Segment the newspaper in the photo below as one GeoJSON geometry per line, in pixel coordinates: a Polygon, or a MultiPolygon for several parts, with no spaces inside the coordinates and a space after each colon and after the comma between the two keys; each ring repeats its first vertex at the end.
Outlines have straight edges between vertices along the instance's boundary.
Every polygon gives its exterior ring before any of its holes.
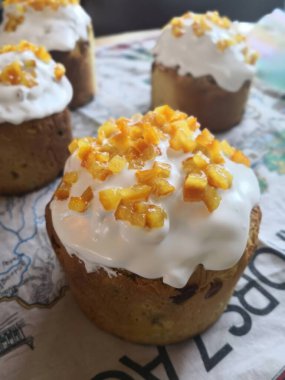
{"type": "MultiPolygon", "coordinates": [[[[202,334],[183,343],[164,347],[134,345],[104,333],[91,324],[80,311],[70,292],[63,272],[49,243],[45,228],[44,210],[59,180],[40,190],[19,198],[4,197],[0,199],[0,379],[11,380],[92,380],[114,379],[129,380],[144,379],[149,380],[232,379],[251,380],[284,379],[285,369],[285,202],[285,100],[280,97],[266,93],[254,86],[251,93],[245,116],[241,124],[223,136],[250,156],[262,190],[261,206],[263,215],[260,237],[261,245],[237,286],[234,294],[225,312],[216,324],[202,334]]],[[[98,126],[109,117],[127,116],[148,110],[150,105],[150,77],[152,40],[143,40],[132,43],[97,49],[96,65],[98,84],[98,93],[96,100],[72,115],[75,136],[94,135],[98,126]]]]}

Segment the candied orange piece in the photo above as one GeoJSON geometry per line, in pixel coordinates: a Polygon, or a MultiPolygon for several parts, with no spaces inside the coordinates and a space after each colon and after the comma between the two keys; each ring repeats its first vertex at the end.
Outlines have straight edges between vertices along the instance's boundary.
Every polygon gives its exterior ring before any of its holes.
{"type": "Polygon", "coordinates": [[[77,150],[78,146],[78,139],[74,139],[68,146],[68,149],[71,154],[75,152],[77,150]]]}
{"type": "Polygon", "coordinates": [[[99,127],[98,132],[98,141],[101,145],[103,143],[104,139],[110,138],[113,135],[118,132],[118,128],[116,124],[115,123],[111,121],[108,121],[99,127]]]}
{"type": "Polygon", "coordinates": [[[71,185],[77,182],[78,180],[78,173],[76,171],[72,171],[70,172],[66,172],[63,177],[63,182],[66,184],[71,185]]]}
{"type": "Polygon", "coordinates": [[[200,151],[198,151],[193,157],[193,162],[196,166],[196,167],[200,169],[204,169],[209,163],[209,158],[204,154],[200,151]]]}
{"type": "Polygon", "coordinates": [[[1,82],[8,84],[16,85],[21,84],[23,75],[22,72],[22,67],[20,62],[16,61],[10,64],[5,67],[4,68],[1,73],[1,82]]]}
{"type": "Polygon", "coordinates": [[[221,201],[221,198],[216,189],[210,186],[207,186],[206,190],[205,188],[203,199],[205,204],[208,209],[209,212],[213,212],[214,210],[218,208],[221,201]]]}
{"type": "Polygon", "coordinates": [[[170,126],[171,126],[170,132],[171,136],[173,136],[178,132],[176,131],[180,130],[184,131],[187,135],[192,136],[192,133],[190,132],[187,120],[179,120],[172,122],[170,126]]]}
{"type": "Polygon", "coordinates": [[[171,169],[170,165],[165,163],[159,162],[154,162],[152,169],[145,170],[136,172],[136,177],[139,183],[145,184],[149,184],[151,185],[156,178],[168,178],[170,175],[170,169],[171,169]]]}
{"type": "Polygon", "coordinates": [[[115,217],[118,221],[119,220],[127,221],[133,225],[140,227],[145,227],[146,223],[146,214],[145,212],[141,213],[135,211],[134,209],[134,205],[132,204],[128,204],[120,203],[115,213],[115,217]]]}
{"type": "Polygon", "coordinates": [[[147,214],[146,215],[146,226],[150,228],[159,228],[163,227],[164,223],[164,221],[167,217],[167,215],[165,211],[161,208],[158,206],[153,205],[149,205],[147,214]]]}
{"type": "Polygon", "coordinates": [[[194,202],[203,201],[204,199],[204,190],[192,189],[188,189],[184,188],[183,191],[183,198],[185,202],[194,202]]]}
{"type": "Polygon", "coordinates": [[[174,17],[170,22],[170,23],[172,26],[176,26],[183,27],[183,22],[181,18],[179,17],[174,17]]]}
{"type": "Polygon", "coordinates": [[[164,106],[156,107],[154,110],[155,113],[164,117],[166,121],[171,121],[172,118],[175,113],[175,111],[167,105],[162,105],[164,106]]]}
{"type": "Polygon", "coordinates": [[[170,184],[167,180],[160,178],[156,178],[158,179],[155,179],[152,185],[152,194],[158,197],[163,196],[167,196],[171,194],[175,191],[175,187],[170,184]]]}
{"type": "Polygon", "coordinates": [[[184,29],[178,26],[172,26],[172,33],[176,38],[177,36],[177,38],[182,36],[184,33],[184,29]]]}
{"type": "Polygon", "coordinates": [[[68,206],[70,210],[82,213],[82,212],[86,211],[87,207],[88,207],[88,203],[84,201],[81,197],[71,197],[70,202],[69,200],[68,206]]]}
{"type": "Polygon", "coordinates": [[[144,127],[143,136],[145,140],[148,144],[152,144],[157,145],[160,141],[160,137],[156,128],[151,126],[151,125],[146,124],[144,127]]]}
{"type": "Polygon", "coordinates": [[[196,142],[204,147],[206,147],[211,144],[214,140],[214,136],[207,128],[203,129],[199,136],[197,136],[196,141],[196,142]]]}
{"type": "Polygon", "coordinates": [[[187,159],[183,161],[182,165],[183,169],[186,173],[189,173],[197,170],[196,164],[194,163],[193,158],[194,157],[191,157],[187,158],[187,159]]]}
{"type": "Polygon", "coordinates": [[[143,129],[140,125],[133,125],[130,129],[129,135],[130,134],[132,140],[136,140],[143,137],[144,130],[143,129]]]}
{"type": "Polygon", "coordinates": [[[225,140],[224,140],[220,142],[220,147],[226,156],[230,157],[234,154],[235,150],[235,148],[234,148],[225,140]]]}
{"type": "Polygon", "coordinates": [[[86,203],[90,203],[94,196],[92,188],[90,186],[82,193],[81,197],[86,203]]]}
{"type": "Polygon", "coordinates": [[[256,63],[260,56],[258,52],[254,52],[252,53],[248,55],[247,54],[246,63],[247,63],[251,65],[257,64],[256,63]]]}
{"type": "Polygon", "coordinates": [[[220,143],[219,141],[215,139],[212,143],[212,144],[208,146],[208,148],[210,155],[211,160],[213,163],[220,164],[224,163],[225,161],[221,153],[222,149],[221,151],[220,143]]]}
{"type": "Polygon", "coordinates": [[[115,188],[114,189],[110,188],[111,189],[106,189],[99,192],[99,199],[101,203],[106,211],[110,211],[115,210],[118,206],[120,202],[122,197],[121,194],[121,189],[115,188]]]}
{"type": "Polygon", "coordinates": [[[64,66],[62,64],[58,63],[55,66],[54,71],[54,75],[56,80],[59,81],[60,81],[65,74],[66,71],[64,66]]]}
{"type": "Polygon", "coordinates": [[[152,169],[147,169],[149,170],[137,171],[136,173],[136,177],[138,182],[142,184],[152,184],[155,178],[155,171],[152,169]]]}
{"type": "Polygon", "coordinates": [[[250,161],[248,157],[241,151],[239,150],[235,150],[235,151],[230,158],[234,162],[242,164],[248,167],[250,167],[250,161]]]}
{"type": "Polygon", "coordinates": [[[194,21],[192,25],[192,27],[194,34],[198,37],[200,37],[204,35],[207,31],[211,30],[211,26],[208,24],[203,16],[201,16],[200,19],[198,19],[196,18],[197,21],[194,21]]]}
{"type": "Polygon", "coordinates": [[[79,158],[83,161],[85,161],[90,153],[91,153],[92,149],[92,147],[90,141],[86,138],[82,138],[84,139],[80,139],[77,141],[78,147],[78,153],[77,153],[79,158]]]}
{"type": "Polygon", "coordinates": [[[235,35],[234,38],[237,43],[241,43],[246,41],[246,36],[243,34],[239,33],[235,35]]]}
{"type": "Polygon", "coordinates": [[[95,153],[94,151],[95,160],[101,163],[105,163],[109,162],[110,156],[109,152],[100,151],[96,151],[95,153]]]}
{"type": "Polygon", "coordinates": [[[196,118],[192,116],[191,116],[187,118],[188,128],[189,126],[190,130],[195,131],[200,128],[200,124],[198,123],[197,118],[196,118]]]}
{"type": "Polygon", "coordinates": [[[79,197],[71,197],[68,205],[69,209],[70,209],[73,211],[80,212],[81,213],[87,210],[88,207],[90,203],[93,198],[93,192],[90,186],[82,193],[83,194],[79,197]]]}
{"type": "Polygon", "coordinates": [[[168,178],[170,175],[171,167],[169,164],[157,161],[153,163],[153,170],[154,168],[157,177],[164,178],[168,178]]]}
{"type": "Polygon", "coordinates": [[[89,164],[88,163],[87,170],[89,171],[93,178],[101,181],[105,181],[112,173],[109,169],[104,167],[97,162],[95,161],[94,161],[89,164]]]}
{"type": "Polygon", "coordinates": [[[229,171],[225,168],[223,166],[214,164],[209,164],[206,169],[206,173],[208,178],[208,181],[210,185],[216,188],[220,188],[225,190],[229,189],[232,185],[232,181],[233,177],[229,171]]]}
{"type": "Polygon", "coordinates": [[[126,152],[130,145],[130,139],[128,135],[124,133],[120,132],[121,133],[116,134],[109,139],[110,143],[117,148],[119,152],[123,153],[126,152]]]}
{"type": "Polygon", "coordinates": [[[185,180],[184,185],[184,189],[187,190],[191,191],[191,189],[200,190],[204,190],[206,187],[208,183],[206,174],[202,171],[200,171],[195,173],[195,172],[188,174],[185,180]]]}
{"type": "Polygon", "coordinates": [[[151,186],[139,184],[132,186],[128,188],[121,189],[121,195],[123,200],[128,201],[138,201],[147,200],[150,195],[151,191],[151,186]]]}
{"type": "Polygon", "coordinates": [[[45,48],[44,46],[40,46],[36,48],[34,52],[36,56],[44,62],[47,63],[49,63],[51,59],[51,56],[45,48]]]}
{"type": "Polygon", "coordinates": [[[17,30],[18,26],[22,24],[24,21],[24,17],[25,16],[21,15],[18,16],[11,13],[6,13],[7,22],[6,23],[4,27],[4,30],[7,32],[13,32],[17,30]]]}
{"type": "Polygon", "coordinates": [[[133,204],[133,208],[134,212],[144,214],[142,213],[146,214],[148,209],[148,205],[146,203],[140,202],[136,202],[133,204]]]}
{"type": "Polygon", "coordinates": [[[126,166],[127,162],[125,158],[121,156],[117,155],[116,155],[109,161],[108,165],[108,169],[114,174],[120,173],[126,166]]]}
{"type": "Polygon", "coordinates": [[[178,151],[181,150],[185,153],[187,153],[191,152],[195,149],[196,145],[196,142],[189,137],[183,130],[178,130],[175,134],[170,140],[170,147],[173,149],[178,151]]]}
{"type": "Polygon", "coordinates": [[[217,41],[216,45],[218,50],[221,50],[219,51],[223,52],[231,46],[235,45],[236,42],[234,40],[230,39],[224,39],[217,41]]]}
{"type": "Polygon", "coordinates": [[[68,199],[68,198],[70,194],[70,186],[67,185],[63,182],[62,182],[55,192],[55,195],[56,199],[61,200],[63,200],[68,199]]]}
{"type": "Polygon", "coordinates": [[[188,116],[186,113],[176,110],[173,114],[170,121],[172,122],[179,121],[187,119],[187,115],[188,116]]]}

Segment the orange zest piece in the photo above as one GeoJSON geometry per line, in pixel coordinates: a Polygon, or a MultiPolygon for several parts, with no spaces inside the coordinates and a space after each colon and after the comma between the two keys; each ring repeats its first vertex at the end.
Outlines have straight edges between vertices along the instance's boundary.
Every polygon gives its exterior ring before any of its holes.
{"type": "Polygon", "coordinates": [[[93,192],[90,186],[82,193],[82,195],[78,197],[71,197],[69,202],[68,205],[69,209],[73,211],[80,212],[80,213],[85,212],[88,208],[90,203],[93,198],[93,192]]]}
{"type": "Polygon", "coordinates": [[[64,200],[69,198],[70,192],[72,185],[78,181],[78,173],[74,171],[72,172],[66,172],[63,177],[62,181],[55,193],[55,195],[56,199],[60,200],[64,200]]]}
{"type": "Polygon", "coordinates": [[[164,225],[164,221],[167,217],[165,211],[160,207],[155,205],[142,203],[140,202],[136,203],[124,204],[122,201],[119,205],[115,213],[115,219],[128,222],[135,226],[152,229],[155,228],[160,228],[164,225]]]}
{"type": "Polygon", "coordinates": [[[213,164],[209,164],[206,169],[206,173],[208,178],[208,181],[211,186],[225,190],[229,189],[232,185],[232,180],[233,178],[229,171],[223,167],[224,166],[213,164]]]}

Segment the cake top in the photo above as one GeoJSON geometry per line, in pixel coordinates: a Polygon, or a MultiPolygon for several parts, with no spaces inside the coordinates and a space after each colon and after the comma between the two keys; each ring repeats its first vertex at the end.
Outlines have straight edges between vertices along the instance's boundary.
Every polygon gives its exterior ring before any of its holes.
{"type": "Polygon", "coordinates": [[[132,118],[122,118],[108,121],[99,128],[97,137],[88,137],[74,140],[70,145],[71,156],[67,162],[64,176],[51,205],[54,227],[59,237],[70,253],[78,255],[85,263],[87,269],[94,270],[94,265],[127,269],[147,278],[163,277],[164,282],[176,287],[184,286],[197,264],[203,263],[207,266],[228,267],[239,259],[246,245],[251,210],[258,200],[259,192],[257,181],[249,165],[249,158],[226,142],[217,140],[207,129],[201,130],[197,119],[163,105],[144,115],[136,115],[132,118]],[[213,244],[213,252],[208,251],[209,243],[213,244]],[[178,255],[175,245],[181,243],[178,255]],[[212,254],[218,255],[213,260],[212,254]]]}
{"type": "Polygon", "coordinates": [[[31,7],[35,10],[40,11],[42,11],[44,8],[49,7],[54,10],[58,10],[60,8],[59,7],[78,4],[80,3],[79,0],[4,0],[3,5],[5,7],[14,4],[27,8],[27,7],[31,7]]]}
{"type": "Polygon", "coordinates": [[[5,0],[3,4],[4,8],[3,21],[1,25],[1,29],[0,44],[17,44],[20,40],[24,38],[36,44],[44,44],[49,51],[53,50],[60,51],[68,51],[73,49],[79,40],[88,41],[88,30],[91,26],[91,20],[81,6],[79,0],[5,0]]]}
{"type": "Polygon", "coordinates": [[[217,11],[204,14],[196,14],[192,12],[188,12],[182,16],[173,18],[162,31],[161,35],[154,50],[157,62],[162,64],[167,67],[178,68],[178,74],[183,75],[190,74],[196,77],[207,75],[211,75],[221,87],[229,91],[237,91],[243,84],[247,80],[251,79],[255,71],[254,66],[258,58],[258,53],[248,48],[246,36],[240,32],[238,22],[232,22],[226,17],[221,17],[217,11]]]}
{"type": "Polygon", "coordinates": [[[0,123],[9,122],[13,124],[18,124],[28,120],[42,118],[58,112],[63,111],[70,101],[72,96],[72,89],[70,84],[65,76],[65,69],[62,64],[54,62],[49,54],[43,46],[37,46],[26,41],[22,41],[17,45],[6,45],[0,48],[0,123]]]}

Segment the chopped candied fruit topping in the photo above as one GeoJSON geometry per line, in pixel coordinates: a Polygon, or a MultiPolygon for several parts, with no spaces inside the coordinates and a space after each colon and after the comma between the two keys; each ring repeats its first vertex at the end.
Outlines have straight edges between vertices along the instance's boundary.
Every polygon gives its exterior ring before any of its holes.
{"type": "Polygon", "coordinates": [[[118,220],[126,221],[130,223],[135,226],[153,229],[154,228],[159,228],[163,227],[165,219],[167,218],[167,214],[161,207],[151,204],[144,203],[140,202],[129,203],[121,202],[118,207],[115,213],[115,218],[118,220]]]}
{"type": "MultiPolygon", "coordinates": [[[[99,191],[99,200],[106,211],[113,212],[117,219],[127,221],[134,225],[152,228],[163,225],[166,214],[162,209],[150,207],[150,199],[169,196],[175,192],[176,188],[169,182],[172,172],[172,165],[160,160],[161,151],[173,154],[172,149],[188,154],[181,164],[185,177],[183,184],[183,197],[186,202],[203,202],[211,213],[219,206],[221,199],[219,192],[231,189],[233,179],[232,174],[225,167],[226,160],[230,160],[249,166],[249,160],[242,152],[235,149],[226,141],[218,141],[208,129],[199,130],[200,126],[197,119],[179,111],[175,111],[168,106],[161,106],[143,116],[139,115],[131,119],[123,118],[106,122],[98,129],[98,137],[87,137],[73,140],[69,147],[70,152],[80,160],[81,164],[96,180],[103,181],[112,176],[117,175],[124,170],[133,170],[134,182],[132,186],[124,188],[109,188],[99,191]]],[[[66,173],[63,182],[57,192],[58,199],[68,199],[70,187],[77,179],[77,173],[66,173]]],[[[75,210],[82,212],[86,209],[86,199],[82,196],[71,198],[70,207],[75,210]]]]}
{"type": "Polygon", "coordinates": [[[216,25],[223,29],[228,29],[231,27],[232,23],[230,19],[226,17],[220,16],[219,12],[217,11],[210,11],[205,14],[206,18],[216,25]]]}
{"type": "MultiPolygon", "coordinates": [[[[37,58],[45,63],[49,63],[51,59],[50,55],[44,47],[40,46],[36,46],[26,41],[22,41],[17,45],[6,45],[0,48],[0,54],[5,54],[13,52],[17,52],[22,53],[29,51],[33,53],[35,57],[35,59],[18,60],[6,65],[0,72],[0,83],[7,85],[22,85],[26,87],[31,88],[38,84],[37,79],[37,71],[36,73],[37,65],[36,58],[37,58]]],[[[65,73],[65,68],[60,64],[56,64],[54,70],[54,77],[56,81],[60,81],[65,73]]]]}
{"type": "Polygon", "coordinates": [[[244,57],[244,61],[248,64],[253,65],[255,64],[259,56],[257,52],[253,52],[249,53],[249,49],[245,47],[246,41],[246,36],[241,33],[237,33],[233,27],[230,19],[226,17],[222,17],[217,11],[211,11],[204,14],[200,14],[189,12],[186,13],[180,17],[174,17],[169,23],[173,36],[178,38],[184,35],[186,31],[186,26],[190,26],[192,29],[194,34],[199,38],[203,37],[207,32],[211,32],[216,27],[224,29],[223,34],[224,37],[216,42],[216,46],[219,51],[224,52],[232,46],[237,45],[241,47],[241,51],[244,57]]]}
{"type": "Polygon", "coordinates": [[[226,170],[223,166],[214,164],[209,164],[206,169],[206,173],[208,178],[208,181],[210,185],[216,188],[220,188],[226,190],[230,188],[232,184],[232,176],[227,169],[226,170]]]}
{"type": "Polygon", "coordinates": [[[69,198],[70,192],[72,185],[78,181],[78,173],[74,171],[70,172],[66,172],[63,177],[62,181],[60,185],[56,191],[55,194],[56,199],[60,200],[64,200],[69,198]]]}
{"type": "Polygon", "coordinates": [[[203,198],[203,200],[209,212],[213,212],[214,210],[218,208],[221,201],[221,197],[220,196],[215,188],[211,186],[207,186],[204,193],[203,198]]]}
{"type": "Polygon", "coordinates": [[[36,57],[46,63],[50,62],[51,58],[51,56],[43,46],[37,46],[27,41],[22,40],[18,45],[4,45],[4,46],[0,48],[0,54],[3,54],[11,52],[18,52],[23,53],[21,52],[29,51],[33,52],[36,57]]]}
{"type": "Polygon", "coordinates": [[[93,198],[93,191],[91,187],[89,186],[82,194],[81,196],[77,197],[71,197],[68,204],[69,209],[73,211],[80,212],[80,213],[85,212],[88,208],[93,198]]]}
{"type": "Polygon", "coordinates": [[[237,163],[243,164],[244,165],[248,167],[250,166],[250,161],[248,157],[242,152],[238,150],[235,150],[233,154],[230,156],[231,160],[237,163]]]}
{"type": "Polygon", "coordinates": [[[58,63],[55,65],[54,72],[54,76],[57,81],[60,81],[65,74],[66,71],[64,66],[62,64],[58,63]]]}
{"type": "Polygon", "coordinates": [[[41,11],[45,9],[47,7],[51,8],[53,10],[57,10],[61,7],[70,5],[74,5],[79,4],[79,0],[4,0],[3,5],[5,6],[3,7],[8,6],[13,4],[20,5],[24,7],[31,7],[35,10],[37,11],[41,11]]]}
{"type": "Polygon", "coordinates": [[[18,26],[22,24],[24,21],[24,16],[22,15],[15,15],[11,13],[7,13],[6,16],[7,20],[4,26],[4,31],[9,32],[13,32],[17,30],[18,26]]]}
{"type": "Polygon", "coordinates": [[[169,178],[171,171],[171,167],[169,164],[158,162],[154,162],[152,169],[137,171],[136,174],[137,181],[142,184],[146,184],[151,186],[151,193],[155,196],[159,197],[166,196],[171,194],[175,191],[175,187],[170,184],[165,178],[169,178]]]}
{"type": "Polygon", "coordinates": [[[198,172],[193,172],[187,175],[184,186],[185,189],[189,190],[193,189],[198,190],[204,190],[206,187],[208,183],[207,177],[205,173],[202,171],[198,172]]]}
{"type": "Polygon", "coordinates": [[[9,64],[3,68],[3,69],[0,73],[0,83],[2,83],[8,85],[23,85],[29,88],[31,88],[37,85],[36,76],[35,72],[36,71],[27,69],[21,62],[17,61],[16,61],[9,64]]]}

